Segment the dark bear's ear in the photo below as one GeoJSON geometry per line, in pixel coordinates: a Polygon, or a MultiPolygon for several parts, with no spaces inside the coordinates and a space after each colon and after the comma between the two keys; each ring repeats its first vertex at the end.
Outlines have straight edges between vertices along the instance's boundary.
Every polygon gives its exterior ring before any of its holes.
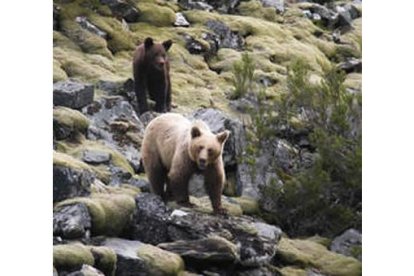
{"type": "Polygon", "coordinates": [[[146,38],[144,42],[145,48],[146,49],[148,49],[152,47],[154,43],[152,38],[151,37],[147,37],[149,38],[146,38]]]}
{"type": "Polygon", "coordinates": [[[193,126],[191,130],[191,136],[193,140],[195,138],[201,136],[201,131],[198,126],[193,126]]]}
{"type": "Polygon", "coordinates": [[[230,134],[230,131],[226,130],[216,135],[217,138],[220,143],[223,144],[228,138],[230,134]]]}
{"type": "Polygon", "coordinates": [[[172,45],[173,41],[172,43],[172,40],[166,40],[168,41],[164,41],[162,44],[166,52],[167,51],[168,51],[172,45]]]}

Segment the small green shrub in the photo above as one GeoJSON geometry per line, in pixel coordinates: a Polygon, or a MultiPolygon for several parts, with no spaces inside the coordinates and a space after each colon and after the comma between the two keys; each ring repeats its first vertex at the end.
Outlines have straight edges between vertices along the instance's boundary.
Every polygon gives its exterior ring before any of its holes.
{"type": "Polygon", "coordinates": [[[247,52],[242,54],[242,58],[240,61],[236,61],[233,65],[232,72],[233,74],[232,83],[234,87],[234,90],[231,96],[232,99],[237,99],[244,96],[248,92],[252,90],[253,86],[255,66],[253,59],[247,52]]]}
{"type": "MultiPolygon", "coordinates": [[[[350,227],[360,227],[361,219],[362,146],[360,125],[361,119],[361,95],[348,93],[343,84],[346,75],[333,66],[323,68],[324,72],[322,83],[314,84],[309,81],[309,65],[300,60],[292,63],[288,70],[287,86],[288,92],[284,94],[276,101],[264,100],[262,93],[257,94],[258,107],[251,112],[254,130],[258,141],[267,141],[279,138],[290,139],[294,143],[291,133],[300,129],[307,129],[308,137],[316,157],[312,167],[305,169],[299,168],[290,175],[282,175],[285,182],[283,186],[270,184],[264,188],[264,197],[272,202],[274,212],[266,214],[266,218],[278,224],[291,235],[311,235],[316,234],[332,236],[350,227]]],[[[281,176],[280,168],[275,166],[271,169],[281,176]]]]}

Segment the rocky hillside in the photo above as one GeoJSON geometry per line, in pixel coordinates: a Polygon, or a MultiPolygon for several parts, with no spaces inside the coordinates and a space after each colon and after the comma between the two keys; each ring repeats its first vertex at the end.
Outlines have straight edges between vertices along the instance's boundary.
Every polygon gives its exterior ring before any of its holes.
{"type": "MultiPolygon", "coordinates": [[[[289,68],[297,58],[309,66],[309,84],[317,84],[326,77],[326,67],[338,68],[344,72],[344,94],[361,95],[361,27],[362,4],[357,1],[309,1],[257,0],[201,1],[105,0],[55,0],[53,6],[53,103],[53,259],[54,275],[347,275],[361,275],[361,226],[358,222],[360,197],[358,191],[345,203],[353,207],[327,226],[309,214],[300,214],[307,219],[288,223],[274,214],[289,212],[296,220],[299,211],[287,208],[288,204],[281,201],[275,203],[273,196],[266,188],[274,183],[284,186],[307,168],[314,167],[323,151],[312,139],[300,116],[295,117],[295,125],[301,126],[292,132],[261,137],[255,115],[248,106],[259,110],[258,90],[263,94],[265,105],[271,107],[293,91],[289,68]],[[191,182],[191,202],[197,206],[191,209],[180,207],[171,202],[166,204],[149,192],[149,185],[140,163],[140,147],[145,127],[157,114],[149,111],[138,117],[132,79],[132,50],[148,36],[160,42],[171,38],[174,43],[170,51],[173,110],[191,119],[203,119],[215,133],[227,129],[232,133],[224,148],[224,158],[227,180],[223,196],[224,206],[230,213],[224,216],[214,216],[202,184],[202,177],[194,176],[191,182]],[[254,60],[254,76],[251,91],[240,97],[234,97],[234,63],[240,62],[245,52],[254,60]]],[[[349,130],[353,137],[361,125],[357,119],[349,130]]],[[[332,192],[340,197],[341,189],[332,192]]]]}

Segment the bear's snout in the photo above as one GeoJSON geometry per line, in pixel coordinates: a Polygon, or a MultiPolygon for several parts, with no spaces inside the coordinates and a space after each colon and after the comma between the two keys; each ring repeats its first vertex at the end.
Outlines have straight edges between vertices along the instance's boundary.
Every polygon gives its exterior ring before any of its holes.
{"type": "Polygon", "coordinates": [[[201,170],[204,170],[205,169],[207,164],[207,160],[203,158],[200,158],[198,162],[198,165],[201,170]]]}

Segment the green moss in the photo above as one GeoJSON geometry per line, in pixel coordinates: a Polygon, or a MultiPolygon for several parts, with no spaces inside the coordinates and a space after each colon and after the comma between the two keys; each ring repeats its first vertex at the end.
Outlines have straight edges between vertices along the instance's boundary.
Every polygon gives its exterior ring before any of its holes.
{"type": "Polygon", "coordinates": [[[258,201],[252,198],[245,196],[241,196],[243,197],[237,197],[231,198],[234,200],[240,205],[243,212],[243,214],[249,215],[258,214],[260,210],[259,211],[259,206],[258,201]]]}
{"type": "Polygon", "coordinates": [[[331,240],[328,238],[326,238],[318,235],[314,235],[314,236],[307,238],[307,240],[317,243],[324,246],[324,247],[328,248],[329,244],[330,246],[331,240]]]}
{"type": "Polygon", "coordinates": [[[150,272],[154,275],[176,275],[184,270],[184,262],[181,257],[177,254],[163,250],[157,247],[148,244],[144,244],[138,248],[137,255],[139,258],[143,259],[149,268],[150,272]]]}
{"type": "Polygon", "coordinates": [[[311,267],[320,270],[322,274],[325,274],[335,276],[358,276],[362,274],[362,266],[360,262],[353,258],[344,256],[330,251],[322,245],[308,240],[293,240],[285,238],[282,238],[278,245],[277,257],[283,261],[281,262],[291,265],[296,265],[302,268],[307,268],[311,267]]]}
{"type": "MultiPolygon", "coordinates": [[[[66,142],[59,142],[58,144],[64,147],[66,153],[76,158],[81,159],[85,151],[95,151],[104,152],[110,154],[111,158],[111,163],[115,166],[119,167],[130,173],[132,175],[134,174],[134,170],[129,163],[125,156],[118,151],[105,145],[104,143],[100,141],[88,140],[81,136],[76,143],[72,143],[68,141],[66,142]]],[[[94,166],[95,165],[90,165],[91,168],[102,168],[102,165],[94,166]]]]}
{"type": "Polygon", "coordinates": [[[84,197],[72,198],[58,203],[55,208],[60,208],[63,206],[78,203],[83,203],[87,206],[92,219],[92,231],[93,235],[104,235],[115,236],[121,234],[124,229],[128,224],[131,218],[131,216],[135,208],[135,202],[134,197],[124,194],[104,194],[100,193],[98,194],[92,194],[91,197],[84,197]]]}
{"type": "MultiPolygon", "coordinates": [[[[194,209],[200,212],[207,213],[213,213],[213,208],[212,210],[211,202],[208,196],[206,196],[199,198],[194,197],[190,196],[190,201],[195,205],[194,209]]],[[[230,215],[239,216],[243,214],[241,207],[236,203],[230,202],[226,197],[222,197],[222,207],[225,208],[230,215]]]]}
{"type": "Polygon", "coordinates": [[[114,276],[116,267],[117,257],[113,249],[109,248],[110,247],[98,246],[93,246],[89,248],[95,259],[95,264],[94,266],[100,270],[106,275],[110,276],[114,276]]]}
{"type": "Polygon", "coordinates": [[[270,21],[275,21],[279,17],[278,16],[275,9],[271,7],[263,7],[263,6],[260,1],[255,0],[251,0],[249,1],[245,1],[241,2],[239,6],[237,7],[238,13],[240,15],[253,17],[270,21]]]}
{"type": "Polygon", "coordinates": [[[58,106],[53,108],[53,119],[57,121],[61,124],[71,129],[77,130],[81,132],[85,132],[88,128],[90,123],[89,119],[87,117],[77,110],[61,106],[58,106]]]}
{"type": "Polygon", "coordinates": [[[89,165],[67,154],[59,152],[53,151],[53,165],[59,166],[66,167],[78,170],[85,170],[92,171],[89,165]]]}
{"type": "Polygon", "coordinates": [[[345,87],[350,88],[361,91],[362,89],[362,74],[358,73],[350,73],[349,75],[348,73],[344,82],[345,87]]]}
{"type": "Polygon", "coordinates": [[[309,275],[307,271],[296,267],[287,266],[289,267],[285,267],[278,269],[278,273],[279,272],[281,276],[307,276],[309,275]]]}
{"type": "Polygon", "coordinates": [[[53,63],[53,82],[61,81],[62,80],[66,80],[68,77],[66,73],[61,67],[60,63],[56,60],[54,58],[53,63]]]}
{"type": "Polygon", "coordinates": [[[134,40],[130,31],[124,28],[121,22],[112,17],[106,17],[100,16],[96,14],[90,14],[90,21],[99,28],[104,31],[108,34],[108,47],[112,53],[123,51],[127,51],[134,50],[136,45],[134,40]]]}
{"type": "Polygon", "coordinates": [[[53,266],[60,270],[73,270],[80,269],[83,264],[87,264],[93,266],[94,264],[94,258],[92,254],[89,249],[85,246],[79,243],[73,243],[75,244],[55,245],[53,247],[53,266]]]}
{"type": "Polygon", "coordinates": [[[175,21],[176,16],[174,11],[168,7],[164,7],[153,3],[143,3],[139,2],[137,6],[140,11],[139,21],[146,22],[158,27],[168,26],[172,26],[175,21]]]}

